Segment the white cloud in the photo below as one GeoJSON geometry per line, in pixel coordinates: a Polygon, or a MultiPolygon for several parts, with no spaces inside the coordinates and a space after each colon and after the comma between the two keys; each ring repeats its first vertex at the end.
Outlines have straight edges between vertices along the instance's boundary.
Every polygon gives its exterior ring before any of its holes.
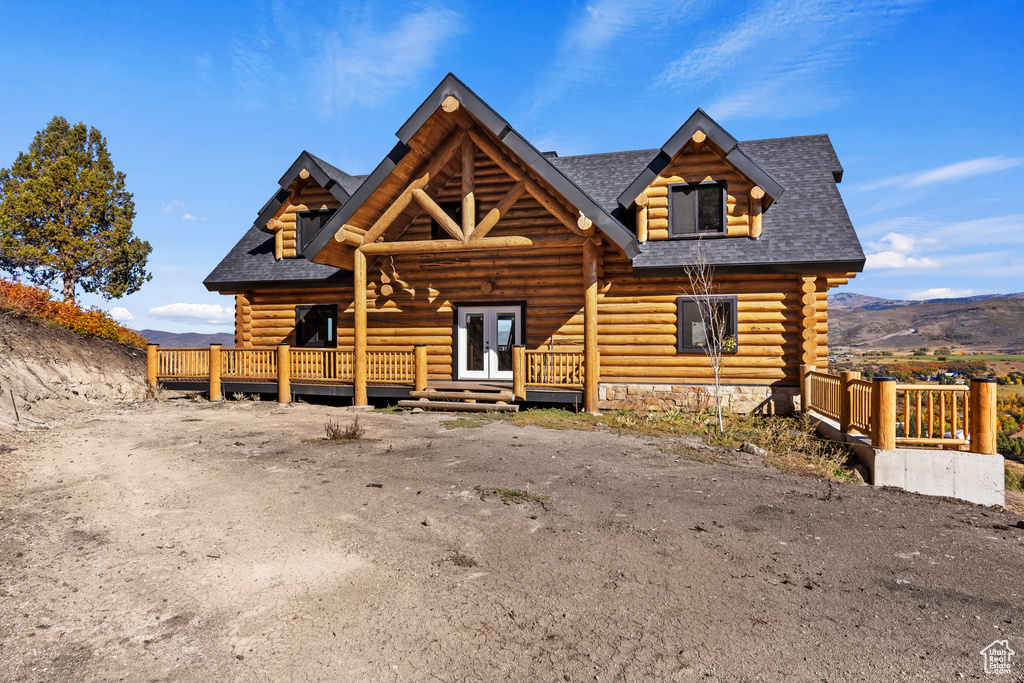
{"type": "Polygon", "coordinates": [[[186,220],[193,221],[197,220],[196,216],[193,215],[189,213],[186,213],[181,216],[182,220],[186,220]]]}
{"type": "Polygon", "coordinates": [[[869,248],[878,250],[874,253],[866,255],[865,270],[886,269],[915,269],[934,268],[941,265],[939,261],[926,256],[917,255],[923,247],[933,245],[937,242],[934,238],[923,238],[894,232],[890,232],[876,242],[869,243],[869,248]]]}
{"type": "MultiPolygon", "coordinates": [[[[693,46],[671,63],[654,81],[654,88],[666,84],[689,89],[713,87],[723,93],[721,99],[706,107],[713,116],[725,117],[806,114],[833,107],[846,98],[828,78],[831,70],[855,58],[864,41],[886,30],[896,18],[915,5],[916,1],[880,0],[854,4],[836,0],[771,0],[756,4],[733,23],[717,22],[725,29],[718,32],[703,30],[692,35],[711,35],[693,46]],[[753,92],[736,93],[736,83],[742,83],[753,92]]],[[[704,22],[705,29],[715,24],[704,22]]]]}
{"type": "Polygon", "coordinates": [[[420,74],[434,64],[440,52],[465,30],[460,14],[447,8],[429,7],[400,17],[391,17],[380,27],[353,20],[341,30],[325,37],[318,59],[316,90],[324,114],[353,105],[374,106],[411,85],[420,74]]]}
{"type": "Polygon", "coordinates": [[[113,307],[108,311],[108,315],[115,320],[119,322],[128,322],[133,320],[134,318],[131,312],[127,309],[123,307],[113,307]]]}
{"type": "Polygon", "coordinates": [[[234,308],[211,304],[174,303],[149,309],[148,313],[153,317],[191,324],[221,324],[233,321],[234,317],[234,308]]]}
{"type": "Polygon", "coordinates": [[[185,206],[182,200],[175,199],[168,202],[161,202],[161,212],[165,214],[171,213],[173,211],[177,208],[185,206]]]}
{"type": "Polygon", "coordinates": [[[1024,159],[994,156],[962,161],[925,171],[900,175],[863,184],[854,189],[861,191],[871,191],[892,188],[920,188],[960,181],[970,178],[994,173],[1020,165],[1024,159]]]}
{"type": "Polygon", "coordinates": [[[908,299],[915,300],[924,300],[967,297],[975,294],[975,290],[971,289],[956,289],[945,287],[932,288],[909,295],[908,299]]]}

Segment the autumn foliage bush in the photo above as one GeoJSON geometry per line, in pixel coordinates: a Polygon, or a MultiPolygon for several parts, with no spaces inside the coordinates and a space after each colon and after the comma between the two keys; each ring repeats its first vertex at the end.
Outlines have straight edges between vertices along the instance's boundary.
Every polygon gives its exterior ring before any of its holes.
{"type": "Polygon", "coordinates": [[[0,311],[10,311],[76,332],[81,335],[95,337],[137,347],[144,348],[148,341],[136,332],[120,325],[106,313],[94,307],[84,308],[74,303],[53,300],[49,290],[26,285],[0,278],[0,311]]]}

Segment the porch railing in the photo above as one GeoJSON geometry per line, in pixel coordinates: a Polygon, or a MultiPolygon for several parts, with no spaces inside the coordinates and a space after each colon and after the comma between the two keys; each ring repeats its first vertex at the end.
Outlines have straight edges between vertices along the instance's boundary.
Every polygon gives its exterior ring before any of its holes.
{"type": "Polygon", "coordinates": [[[584,382],[584,355],[583,351],[567,350],[550,350],[525,350],[525,384],[529,386],[537,386],[582,387],[584,382]]]}
{"type": "Polygon", "coordinates": [[[382,383],[413,383],[415,379],[414,355],[412,351],[406,352],[400,351],[398,352],[367,352],[367,381],[382,383]]]}
{"type": "Polygon", "coordinates": [[[860,378],[859,373],[850,372],[834,375],[818,371],[812,366],[804,365],[801,372],[801,394],[802,410],[812,412],[837,421],[843,433],[859,432],[870,436],[873,448],[892,449],[902,445],[909,445],[967,449],[978,453],[995,454],[996,402],[995,380],[984,378],[972,379],[970,385],[945,386],[897,383],[894,378],[878,377],[869,382],[860,378]]]}
{"type": "Polygon", "coordinates": [[[352,351],[335,349],[314,349],[300,348],[290,350],[290,377],[295,380],[305,380],[318,382],[349,381],[354,378],[353,355],[352,351]]]}
{"type": "Polygon", "coordinates": [[[257,349],[229,348],[220,351],[221,365],[221,377],[231,379],[258,379],[267,380],[276,379],[278,375],[277,349],[257,349]]]}
{"type": "Polygon", "coordinates": [[[209,349],[195,348],[182,348],[180,349],[160,349],[157,358],[157,373],[160,377],[168,379],[185,379],[204,378],[209,375],[209,349]]]}

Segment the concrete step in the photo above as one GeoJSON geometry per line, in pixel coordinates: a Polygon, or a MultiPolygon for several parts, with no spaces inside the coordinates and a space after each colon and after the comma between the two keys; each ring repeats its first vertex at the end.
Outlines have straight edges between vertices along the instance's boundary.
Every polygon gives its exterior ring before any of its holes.
{"type": "Polygon", "coordinates": [[[412,398],[448,401],[467,401],[490,402],[510,402],[514,400],[514,394],[510,391],[479,392],[439,391],[413,391],[409,393],[412,398]]]}
{"type": "Polygon", "coordinates": [[[512,404],[478,403],[469,403],[457,401],[402,400],[401,400],[397,404],[402,407],[413,408],[420,408],[424,410],[480,412],[518,412],[519,406],[512,404]]]}

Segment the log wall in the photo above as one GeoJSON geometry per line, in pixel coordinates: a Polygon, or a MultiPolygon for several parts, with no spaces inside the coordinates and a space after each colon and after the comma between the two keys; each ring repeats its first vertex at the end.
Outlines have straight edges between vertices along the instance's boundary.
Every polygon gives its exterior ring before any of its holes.
{"type": "Polygon", "coordinates": [[[749,236],[751,231],[750,210],[750,192],[753,185],[724,159],[724,154],[707,141],[700,151],[693,151],[692,142],[688,144],[643,192],[647,199],[648,240],[664,240],[669,238],[668,186],[675,183],[709,181],[727,181],[727,235],[732,236],[749,236]]]}

